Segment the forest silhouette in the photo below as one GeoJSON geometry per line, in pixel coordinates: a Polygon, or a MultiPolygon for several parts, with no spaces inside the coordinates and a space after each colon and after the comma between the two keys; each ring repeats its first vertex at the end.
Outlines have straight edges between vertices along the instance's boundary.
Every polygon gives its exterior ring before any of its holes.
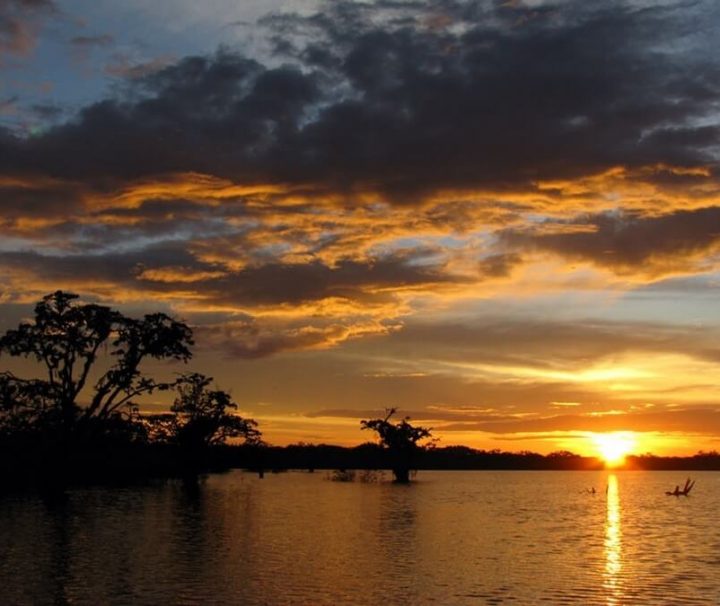
{"type": "Polygon", "coordinates": [[[159,381],[143,372],[143,362],[153,359],[186,363],[191,359],[192,331],[187,325],[161,313],[147,314],[141,319],[130,318],[105,306],[81,303],[77,294],[56,291],[35,304],[34,321],[21,323],[17,329],[7,331],[0,341],[0,353],[35,361],[39,377],[25,378],[7,370],[0,373],[0,422],[5,478],[18,483],[39,481],[42,486],[62,485],[74,481],[96,481],[124,477],[195,472],[213,467],[213,447],[224,444],[228,438],[241,438],[247,446],[257,446],[261,436],[255,421],[231,413],[237,406],[226,392],[210,388],[213,379],[197,373],[180,373],[173,381],[159,381]],[[167,414],[142,414],[137,399],[158,391],[175,391],[175,399],[167,414]]]}
{"type": "MultiPolygon", "coordinates": [[[[23,322],[0,338],[0,356],[31,359],[38,370],[33,377],[21,377],[9,370],[0,371],[0,490],[27,487],[55,491],[77,483],[132,482],[161,477],[184,477],[236,467],[258,471],[296,469],[391,469],[396,483],[409,483],[412,469],[602,469],[602,461],[564,451],[544,455],[528,452],[481,451],[463,446],[438,447],[429,428],[412,425],[408,417],[392,420],[398,409],[388,408],[384,417],[360,421],[360,427],[376,433],[379,440],[351,448],[300,443],[282,447],[267,445],[255,420],[241,417],[230,394],[212,386],[213,378],[194,372],[177,373],[172,381],[160,381],[143,371],[144,361],[161,360],[185,364],[192,359],[193,331],[186,324],[159,312],[138,319],[130,318],[106,306],[82,303],[76,294],[57,291],[42,298],[35,306],[33,321],[23,322]],[[138,400],[155,392],[172,392],[175,398],[167,413],[144,413],[138,400]]],[[[720,454],[700,452],[693,457],[628,456],[626,467],[641,469],[720,469],[720,454]]]]}

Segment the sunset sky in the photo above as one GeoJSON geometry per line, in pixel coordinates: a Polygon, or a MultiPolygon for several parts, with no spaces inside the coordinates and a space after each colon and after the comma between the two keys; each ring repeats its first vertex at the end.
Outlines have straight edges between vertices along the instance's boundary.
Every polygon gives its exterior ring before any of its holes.
{"type": "MultiPolygon", "coordinates": [[[[454,0],[298,1],[260,0],[2,0],[0,9],[0,330],[31,316],[34,301],[59,288],[135,315],[162,310],[188,322],[195,330],[195,357],[188,368],[211,375],[261,427],[266,441],[356,444],[373,437],[359,430],[359,421],[392,406],[435,431],[441,445],[462,444],[484,449],[593,452],[592,432],[630,431],[636,453],[685,454],[720,448],[720,3],[713,1],[454,0]]],[[[186,369],[166,365],[151,369],[162,375],[186,369]]]]}

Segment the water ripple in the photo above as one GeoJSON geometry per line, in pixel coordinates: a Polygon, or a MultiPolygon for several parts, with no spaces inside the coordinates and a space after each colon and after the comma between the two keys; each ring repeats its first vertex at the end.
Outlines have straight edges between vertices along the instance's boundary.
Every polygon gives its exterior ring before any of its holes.
{"type": "Polygon", "coordinates": [[[414,486],[328,482],[319,474],[287,473],[259,479],[246,473],[235,472],[210,478],[195,487],[172,482],[135,489],[92,489],[72,491],[67,502],[50,506],[27,496],[0,501],[0,584],[3,604],[203,604],[281,605],[508,604],[652,604],[695,605],[720,603],[720,542],[716,530],[716,503],[720,502],[720,473],[696,473],[697,487],[691,498],[667,498],[663,491],[685,480],[672,473],[528,472],[421,472],[414,486]],[[596,494],[588,494],[587,486],[596,486],[596,494]]]}

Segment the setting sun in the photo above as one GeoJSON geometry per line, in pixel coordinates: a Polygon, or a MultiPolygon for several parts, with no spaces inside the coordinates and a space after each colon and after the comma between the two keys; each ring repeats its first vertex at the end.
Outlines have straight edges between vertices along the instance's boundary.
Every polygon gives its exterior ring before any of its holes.
{"type": "Polygon", "coordinates": [[[592,439],[599,456],[605,461],[606,465],[613,467],[621,465],[624,461],[626,455],[630,453],[636,446],[636,438],[633,432],[613,432],[611,433],[598,433],[593,435],[592,439]]]}

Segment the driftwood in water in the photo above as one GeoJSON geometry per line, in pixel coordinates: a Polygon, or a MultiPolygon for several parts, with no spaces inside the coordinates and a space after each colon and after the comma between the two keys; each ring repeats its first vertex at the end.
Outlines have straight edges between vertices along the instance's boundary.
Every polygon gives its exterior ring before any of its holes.
{"type": "Polygon", "coordinates": [[[689,477],[685,483],[684,488],[681,490],[678,484],[673,491],[666,491],[666,496],[688,496],[690,492],[695,484],[695,481],[691,481],[689,477]]]}

